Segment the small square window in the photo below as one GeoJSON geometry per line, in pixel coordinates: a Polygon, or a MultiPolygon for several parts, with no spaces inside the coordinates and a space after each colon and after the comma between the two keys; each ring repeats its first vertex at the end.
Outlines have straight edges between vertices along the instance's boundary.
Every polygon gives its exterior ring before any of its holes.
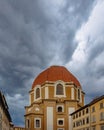
{"type": "Polygon", "coordinates": [[[83,126],[85,123],[85,119],[83,119],[82,123],[83,121],[83,126]]]}
{"type": "Polygon", "coordinates": [[[59,118],[58,120],[57,118],[57,125],[59,126],[63,126],[64,124],[64,119],[63,118],[59,118]]]}
{"type": "Polygon", "coordinates": [[[58,123],[59,125],[63,125],[63,120],[59,120],[58,123]]]}

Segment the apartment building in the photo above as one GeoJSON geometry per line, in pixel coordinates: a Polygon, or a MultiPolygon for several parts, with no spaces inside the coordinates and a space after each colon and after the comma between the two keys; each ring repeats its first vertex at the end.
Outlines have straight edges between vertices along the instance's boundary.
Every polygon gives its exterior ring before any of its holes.
{"type": "Polygon", "coordinates": [[[71,114],[72,118],[73,126],[73,130],[104,130],[104,95],[101,96],[96,98],[88,104],[82,107],[76,111],[71,114]]]}

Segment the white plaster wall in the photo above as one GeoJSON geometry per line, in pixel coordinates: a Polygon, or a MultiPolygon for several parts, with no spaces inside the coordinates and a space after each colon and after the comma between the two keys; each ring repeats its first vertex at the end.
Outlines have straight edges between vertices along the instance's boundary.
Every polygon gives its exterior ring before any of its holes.
{"type": "Polygon", "coordinates": [[[48,99],[48,87],[45,87],[45,99],[48,99]]]}
{"type": "Polygon", "coordinates": [[[74,100],[74,88],[71,88],[71,99],[74,100]]]}
{"type": "Polygon", "coordinates": [[[70,107],[68,108],[69,120],[69,130],[72,130],[73,125],[72,122],[72,117],[69,115],[76,110],[75,109],[74,107],[70,107]]]}
{"type": "Polygon", "coordinates": [[[53,130],[53,107],[47,107],[47,130],[53,130]]]}

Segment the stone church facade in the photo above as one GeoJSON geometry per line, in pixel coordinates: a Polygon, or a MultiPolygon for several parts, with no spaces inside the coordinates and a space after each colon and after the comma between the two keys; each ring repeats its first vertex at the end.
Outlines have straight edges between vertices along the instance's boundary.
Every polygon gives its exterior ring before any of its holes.
{"type": "Polygon", "coordinates": [[[64,67],[62,66],[51,66],[39,74],[34,81],[30,90],[29,95],[29,105],[25,107],[25,129],[28,130],[72,130],[72,120],[70,114],[76,110],[84,106],[84,93],[80,84],[76,77],[64,67]]]}

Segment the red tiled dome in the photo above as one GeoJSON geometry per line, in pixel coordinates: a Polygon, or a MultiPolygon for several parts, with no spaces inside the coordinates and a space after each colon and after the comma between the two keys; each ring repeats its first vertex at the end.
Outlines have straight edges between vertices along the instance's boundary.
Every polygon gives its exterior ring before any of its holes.
{"type": "Polygon", "coordinates": [[[81,86],[79,82],[74,75],[65,68],[66,67],[60,66],[52,66],[48,68],[39,74],[34,81],[32,87],[33,89],[35,86],[36,85],[40,85],[44,83],[46,81],[54,81],[61,80],[65,82],[74,82],[75,83],[77,87],[81,88],[81,86]]]}

